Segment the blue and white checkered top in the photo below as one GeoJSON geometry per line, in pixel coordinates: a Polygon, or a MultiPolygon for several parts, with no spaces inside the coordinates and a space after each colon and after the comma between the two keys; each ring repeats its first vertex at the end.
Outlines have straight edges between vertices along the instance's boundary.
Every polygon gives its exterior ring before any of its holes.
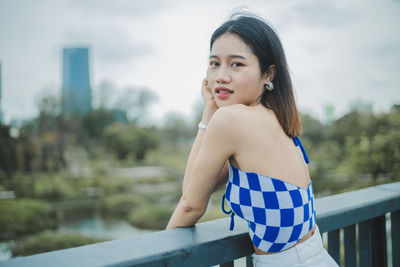
{"type": "MultiPolygon", "coordinates": [[[[251,239],[256,247],[263,251],[272,252],[278,252],[289,248],[299,241],[302,237],[310,231],[316,222],[316,216],[314,204],[314,196],[311,181],[306,189],[276,178],[273,178],[252,172],[245,172],[229,164],[229,177],[225,194],[223,198],[222,208],[225,213],[231,213],[231,230],[233,230],[233,215],[237,215],[247,221],[249,226],[249,234],[251,239]],[[226,212],[224,209],[224,198],[228,203],[232,211],[226,212]]],[[[294,141],[296,145],[300,145],[304,158],[308,164],[308,158],[298,137],[294,137],[294,141]]]]}

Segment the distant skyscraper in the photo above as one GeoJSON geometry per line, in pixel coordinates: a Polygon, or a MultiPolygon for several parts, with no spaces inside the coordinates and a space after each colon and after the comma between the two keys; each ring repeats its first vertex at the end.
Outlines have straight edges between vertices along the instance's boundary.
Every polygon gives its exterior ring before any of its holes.
{"type": "Polygon", "coordinates": [[[324,107],[325,124],[329,124],[335,120],[334,107],[334,105],[332,104],[327,104],[324,107]]]}
{"type": "Polygon", "coordinates": [[[63,48],[63,70],[62,93],[62,100],[63,114],[65,115],[78,114],[83,115],[87,113],[91,110],[91,91],[89,73],[89,48],[63,48]]]}
{"type": "Polygon", "coordinates": [[[0,61],[0,123],[3,123],[2,104],[1,106],[2,94],[2,66],[0,61]]]}

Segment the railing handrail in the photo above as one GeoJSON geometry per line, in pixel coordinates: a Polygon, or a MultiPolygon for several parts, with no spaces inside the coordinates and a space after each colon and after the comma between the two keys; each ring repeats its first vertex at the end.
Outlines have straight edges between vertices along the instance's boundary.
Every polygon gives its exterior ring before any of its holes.
{"type": "MultiPolygon", "coordinates": [[[[247,224],[238,217],[235,221],[235,231],[229,231],[229,218],[216,220],[198,224],[194,227],[182,228],[157,232],[133,237],[79,247],[12,259],[5,262],[0,262],[0,266],[117,266],[210,266],[230,261],[234,259],[250,255],[252,251],[252,246],[248,234],[247,224]]],[[[337,229],[373,218],[400,209],[400,182],[381,185],[316,199],[317,222],[321,233],[337,229]]]]}
{"type": "Polygon", "coordinates": [[[316,201],[317,223],[321,233],[327,232],[361,222],[396,210],[400,210],[400,182],[379,185],[353,191],[325,197],[317,199],[316,201]]]}

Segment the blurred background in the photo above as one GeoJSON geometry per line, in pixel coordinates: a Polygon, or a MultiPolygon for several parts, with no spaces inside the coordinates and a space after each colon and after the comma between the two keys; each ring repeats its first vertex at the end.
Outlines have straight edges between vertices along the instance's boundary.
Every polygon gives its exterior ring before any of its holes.
{"type": "MultiPolygon", "coordinates": [[[[156,0],[143,1],[67,0],[54,1],[0,0],[0,260],[47,251],[131,236],[163,229],[179,199],[185,163],[201,117],[202,106],[200,87],[207,67],[210,35],[233,11],[244,10],[260,15],[273,25],[281,37],[290,69],[304,128],[301,138],[310,157],[310,171],[317,197],[400,180],[400,36],[396,30],[400,24],[400,1],[354,0],[345,2],[308,0],[292,1],[200,1],[156,0]]],[[[214,194],[202,221],[223,217],[220,207],[221,190],[214,194]]]]}

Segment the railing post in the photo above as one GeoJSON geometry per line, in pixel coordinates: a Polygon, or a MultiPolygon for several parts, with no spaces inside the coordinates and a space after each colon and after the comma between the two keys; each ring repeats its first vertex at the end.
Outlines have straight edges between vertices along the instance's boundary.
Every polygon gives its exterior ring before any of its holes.
{"type": "Polygon", "coordinates": [[[328,233],[328,251],[329,253],[336,262],[340,265],[340,227],[339,229],[333,230],[329,232],[328,233]]]}
{"type": "Polygon", "coordinates": [[[344,246],[345,266],[356,266],[357,262],[356,261],[356,233],[355,228],[356,230],[356,225],[354,224],[348,226],[344,228],[344,246]]]}
{"type": "Polygon", "coordinates": [[[246,259],[246,267],[253,267],[253,259],[251,255],[249,256],[247,256],[246,259]]]}
{"type": "Polygon", "coordinates": [[[371,254],[371,220],[369,219],[370,220],[366,220],[359,223],[359,229],[358,227],[359,233],[358,237],[359,241],[359,258],[360,266],[363,267],[372,267],[371,254]]]}
{"type": "Polygon", "coordinates": [[[392,249],[392,266],[400,266],[400,253],[398,253],[400,250],[400,210],[398,210],[391,213],[391,229],[392,249]]]}
{"type": "Polygon", "coordinates": [[[387,266],[387,259],[386,238],[386,234],[385,215],[384,215],[376,217],[372,220],[371,231],[372,229],[371,238],[371,242],[372,246],[371,247],[372,265],[375,266],[387,266]]]}
{"type": "Polygon", "coordinates": [[[227,262],[219,265],[221,266],[219,267],[234,267],[234,261],[229,261],[231,262],[227,262]]]}

